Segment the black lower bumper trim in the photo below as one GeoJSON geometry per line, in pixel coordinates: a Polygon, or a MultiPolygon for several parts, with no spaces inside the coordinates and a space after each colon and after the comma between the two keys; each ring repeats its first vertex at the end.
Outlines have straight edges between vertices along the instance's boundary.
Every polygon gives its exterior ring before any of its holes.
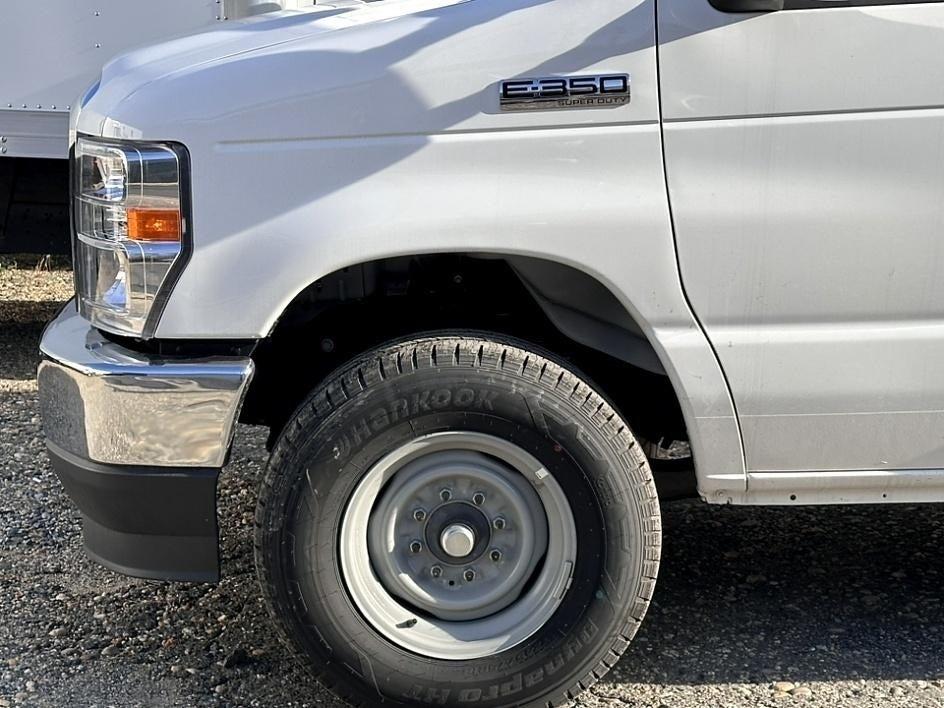
{"type": "Polygon", "coordinates": [[[92,558],[106,567],[124,574],[149,579],[201,582],[219,581],[218,530],[216,516],[216,485],[220,469],[172,468],[106,465],[85,460],[49,443],[48,449],[53,468],[69,495],[84,516],[83,530],[87,552],[92,558]]]}

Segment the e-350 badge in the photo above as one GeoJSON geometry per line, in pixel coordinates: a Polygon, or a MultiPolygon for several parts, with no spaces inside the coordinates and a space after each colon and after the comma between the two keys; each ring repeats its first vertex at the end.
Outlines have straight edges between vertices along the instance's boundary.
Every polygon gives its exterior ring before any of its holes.
{"type": "Polygon", "coordinates": [[[500,86],[500,106],[502,111],[549,110],[592,108],[614,108],[628,104],[631,100],[631,87],[630,76],[626,74],[601,75],[566,77],[526,78],[503,81],[500,86]]]}

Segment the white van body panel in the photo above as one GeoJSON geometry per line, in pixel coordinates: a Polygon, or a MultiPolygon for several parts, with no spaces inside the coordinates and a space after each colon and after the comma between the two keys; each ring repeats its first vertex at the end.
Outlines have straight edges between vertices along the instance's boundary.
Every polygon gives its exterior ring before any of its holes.
{"type": "Polygon", "coordinates": [[[125,55],[106,65],[100,87],[75,117],[78,132],[111,138],[178,141],[189,148],[192,168],[194,252],[166,304],[155,336],[162,339],[255,339],[267,336],[293,298],[313,282],[347,266],[395,256],[442,252],[513,254],[562,262],[595,278],[614,294],[650,341],[679,396],[695,456],[700,492],[712,503],[814,503],[944,499],[944,374],[934,365],[944,351],[944,288],[939,277],[944,206],[944,54],[944,2],[789,10],[763,15],[720,13],[706,0],[508,0],[388,0],[320,5],[308,14],[246,20],[125,55]],[[608,109],[502,112],[498,92],[503,79],[630,74],[632,102],[608,109]]]}
{"type": "Polygon", "coordinates": [[[767,492],[781,471],[785,490],[793,477],[808,478],[802,497],[829,496],[831,477],[816,476],[825,471],[863,471],[862,484],[914,487],[915,470],[944,470],[944,239],[944,3],[930,3],[788,11],[756,16],[718,13],[707,2],[661,0],[659,8],[666,164],[683,280],[693,308],[719,353],[740,417],[749,472],[764,474],[748,489],[767,492]]]}
{"type": "Polygon", "coordinates": [[[244,23],[124,57],[106,69],[102,86],[77,118],[78,131],[114,137],[180,141],[191,150],[195,252],[178,281],[156,332],[159,338],[256,338],[266,336],[294,296],[314,281],[345,266],[390,256],[453,251],[518,254],[555,260],[585,271],[610,289],[646,333],[679,392],[699,468],[701,493],[721,501],[745,489],[743,461],[734,411],[716,357],[689,310],[680,284],[665,191],[656,71],[654,0],[447,2],[440,0],[392,0],[368,6],[317,10],[303,17],[244,23]],[[501,113],[498,83],[513,77],[630,73],[634,97],[629,105],[608,109],[501,113]]]}

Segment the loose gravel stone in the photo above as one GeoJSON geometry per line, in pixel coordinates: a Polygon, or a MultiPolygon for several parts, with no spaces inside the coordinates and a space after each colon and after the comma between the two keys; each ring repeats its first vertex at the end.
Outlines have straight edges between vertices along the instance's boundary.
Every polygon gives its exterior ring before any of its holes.
{"type": "MultiPolygon", "coordinates": [[[[665,506],[663,563],[654,601],[639,635],[614,670],[579,698],[580,708],[678,708],[771,706],[795,703],[826,708],[877,706],[940,708],[944,703],[944,619],[941,590],[944,585],[944,514],[935,506],[791,508],[711,507],[696,501],[665,506]]],[[[339,707],[288,654],[277,639],[256,586],[252,557],[252,519],[256,486],[266,461],[265,430],[240,426],[231,462],[221,477],[219,506],[224,580],[216,586],[167,584],[129,579],[103,569],[86,558],[82,549],[79,517],[48,466],[36,403],[37,343],[44,323],[69,295],[70,273],[13,270],[0,265],[0,706],[285,707],[339,707]]]]}

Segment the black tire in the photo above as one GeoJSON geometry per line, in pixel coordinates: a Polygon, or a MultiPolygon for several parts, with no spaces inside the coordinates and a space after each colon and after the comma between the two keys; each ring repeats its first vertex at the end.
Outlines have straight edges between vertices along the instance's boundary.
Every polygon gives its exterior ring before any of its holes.
{"type": "Polygon", "coordinates": [[[256,559],[260,581],[270,609],[290,646],[303,656],[322,683],[355,705],[554,705],[571,700],[614,666],[638,629],[652,596],[660,557],[661,526],[659,505],[649,466],[628,426],[607,400],[564,363],[526,343],[490,333],[432,333],[374,349],[339,369],[314,391],[289,421],[275,446],[262,484],[256,515],[256,559]],[[461,661],[438,660],[412,654],[392,644],[367,623],[350,600],[338,562],[339,530],[348,499],[366,470],[391,449],[420,434],[462,428],[511,438],[547,467],[567,493],[577,525],[578,555],[572,583],[554,615],[538,632],[514,648],[486,658],[461,661]],[[404,399],[420,402],[405,409],[391,405],[404,399]]]}

